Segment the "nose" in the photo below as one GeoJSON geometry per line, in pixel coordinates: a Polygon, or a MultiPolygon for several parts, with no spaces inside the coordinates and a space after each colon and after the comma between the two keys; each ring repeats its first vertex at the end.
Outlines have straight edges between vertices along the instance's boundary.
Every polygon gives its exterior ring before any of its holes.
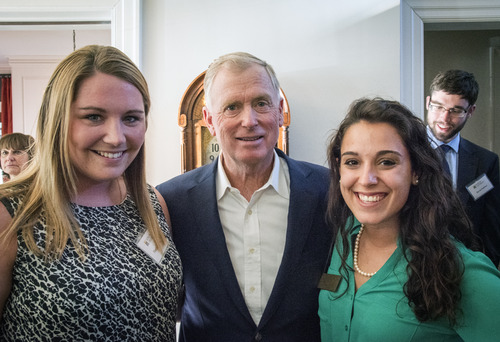
{"type": "Polygon", "coordinates": [[[362,169],[361,174],[359,178],[359,183],[365,186],[369,186],[377,183],[378,179],[377,175],[376,170],[372,165],[365,164],[365,165],[362,169]]]}
{"type": "Polygon", "coordinates": [[[108,144],[114,146],[119,146],[125,142],[126,140],[124,132],[123,122],[120,120],[109,120],[107,124],[104,128],[106,129],[104,136],[103,141],[108,144]]]}
{"type": "Polygon", "coordinates": [[[442,111],[441,112],[439,116],[441,120],[441,121],[445,122],[449,121],[449,120],[451,117],[449,113],[449,110],[451,109],[446,109],[442,111]]]}
{"type": "Polygon", "coordinates": [[[258,125],[257,114],[257,113],[252,106],[245,106],[245,107],[240,115],[242,126],[249,128],[252,128],[258,125]]]}

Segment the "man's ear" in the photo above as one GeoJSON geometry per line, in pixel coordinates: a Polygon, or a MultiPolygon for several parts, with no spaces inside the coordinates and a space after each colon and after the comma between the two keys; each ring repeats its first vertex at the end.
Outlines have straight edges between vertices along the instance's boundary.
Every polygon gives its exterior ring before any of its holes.
{"type": "Polygon", "coordinates": [[[279,120],[279,127],[281,127],[283,125],[284,121],[284,115],[283,111],[284,107],[284,100],[281,96],[280,98],[279,105],[279,111],[280,115],[279,120]]]}
{"type": "Polygon", "coordinates": [[[475,111],[476,107],[475,103],[474,105],[471,106],[468,111],[467,116],[470,117],[472,116],[475,111]]]}
{"type": "Polygon", "coordinates": [[[213,120],[213,115],[211,114],[206,106],[204,106],[202,110],[203,114],[203,118],[207,127],[209,130],[212,136],[216,136],[215,127],[214,129],[213,120]]]}

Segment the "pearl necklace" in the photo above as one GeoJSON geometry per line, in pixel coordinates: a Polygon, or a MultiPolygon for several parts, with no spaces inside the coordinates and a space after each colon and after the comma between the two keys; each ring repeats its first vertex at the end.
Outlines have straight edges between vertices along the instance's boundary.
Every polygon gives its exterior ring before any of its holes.
{"type": "Polygon", "coordinates": [[[353,257],[353,262],[356,273],[357,272],[362,275],[366,277],[371,277],[377,273],[378,272],[369,273],[365,272],[360,269],[358,265],[358,261],[359,243],[361,235],[364,229],[364,224],[362,224],[360,229],[357,235],[355,242],[353,257]]]}

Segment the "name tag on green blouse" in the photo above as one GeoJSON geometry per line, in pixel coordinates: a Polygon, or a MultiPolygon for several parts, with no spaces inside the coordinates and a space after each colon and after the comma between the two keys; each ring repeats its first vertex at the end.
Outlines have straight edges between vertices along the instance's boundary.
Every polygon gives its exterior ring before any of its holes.
{"type": "Polygon", "coordinates": [[[341,276],[339,275],[330,274],[324,273],[321,277],[317,287],[323,290],[327,290],[332,292],[336,292],[338,288],[341,278],[341,276]]]}

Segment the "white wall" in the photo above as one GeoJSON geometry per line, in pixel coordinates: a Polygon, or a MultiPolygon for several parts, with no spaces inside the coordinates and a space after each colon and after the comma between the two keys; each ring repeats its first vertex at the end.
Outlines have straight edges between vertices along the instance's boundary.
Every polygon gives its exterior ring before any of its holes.
{"type": "Polygon", "coordinates": [[[364,96],[381,96],[399,100],[400,86],[400,20],[398,0],[373,0],[341,1],[313,0],[305,1],[277,0],[271,1],[211,0],[167,1],[143,0],[142,65],[152,96],[151,120],[147,135],[147,153],[148,181],[155,185],[180,173],[180,130],[177,124],[178,108],[183,94],[190,82],[220,55],[234,51],[247,51],[265,60],[274,67],[289,102],[291,116],[290,139],[290,155],[294,158],[326,165],[326,147],[328,137],[341,121],[349,105],[354,99],[364,96]]]}
{"type": "MultiPolygon", "coordinates": [[[[294,158],[326,165],[326,151],[327,139],[340,122],[351,102],[358,97],[378,95],[399,100],[400,87],[400,0],[367,0],[345,1],[321,0],[210,0],[142,0],[142,12],[141,67],[148,81],[152,97],[151,119],[147,135],[147,159],[148,181],[154,185],[180,174],[180,130],[177,124],[178,109],[183,94],[190,82],[216,58],[223,54],[234,51],[247,51],[267,61],[274,67],[289,102],[291,116],[290,139],[290,155],[294,158]]],[[[20,31],[15,38],[8,38],[12,32],[0,30],[0,70],[6,46],[18,46],[17,55],[64,55],[72,51],[72,37],[66,33],[54,42],[48,42],[44,31],[38,32],[41,36],[37,42],[29,43],[20,31]]],[[[83,34],[77,34],[77,48],[84,43],[103,43],[94,31],[85,42],[83,34]]],[[[49,10],[54,0],[35,1],[37,6],[46,5],[42,14],[49,10]]],[[[109,7],[112,2],[107,0],[104,5],[109,7]]]]}

